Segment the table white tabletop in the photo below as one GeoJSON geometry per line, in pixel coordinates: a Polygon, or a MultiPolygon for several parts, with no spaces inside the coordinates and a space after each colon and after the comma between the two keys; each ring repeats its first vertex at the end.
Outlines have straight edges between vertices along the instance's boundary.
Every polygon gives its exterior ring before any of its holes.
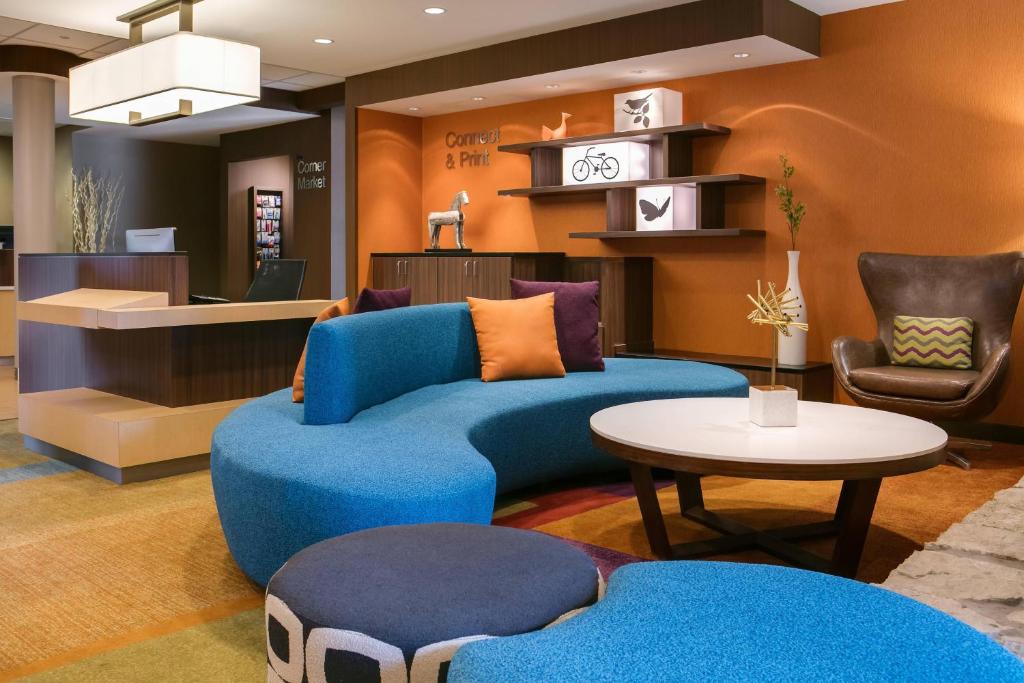
{"type": "Polygon", "coordinates": [[[608,408],[593,415],[590,423],[593,432],[611,441],[664,454],[741,463],[807,465],[832,465],[874,463],[906,459],[938,451],[946,445],[947,435],[941,428],[922,420],[893,413],[839,404],[800,401],[798,409],[798,425],[794,427],[761,427],[749,422],[749,404],[747,398],[685,398],[632,403],[608,408]]]}

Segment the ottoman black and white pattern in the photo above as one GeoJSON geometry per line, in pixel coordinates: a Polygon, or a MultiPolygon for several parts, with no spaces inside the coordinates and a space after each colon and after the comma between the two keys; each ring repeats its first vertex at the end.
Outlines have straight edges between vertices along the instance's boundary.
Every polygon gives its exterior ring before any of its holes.
{"type": "Polygon", "coordinates": [[[571,617],[600,598],[604,585],[588,555],[561,540],[537,532],[493,526],[440,523],[371,529],[324,541],[295,554],[270,580],[266,596],[267,683],[444,683],[451,658],[462,644],[480,639],[528,633],[571,617]]]}

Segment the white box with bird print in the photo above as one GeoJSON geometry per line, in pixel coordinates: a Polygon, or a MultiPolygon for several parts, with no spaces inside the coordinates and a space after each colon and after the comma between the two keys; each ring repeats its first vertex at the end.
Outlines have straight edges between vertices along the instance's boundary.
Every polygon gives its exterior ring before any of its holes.
{"type": "Polygon", "coordinates": [[[618,132],[642,130],[683,124],[683,97],[681,92],[663,88],[653,88],[614,95],[615,114],[614,119],[614,130],[618,132]]]}
{"type": "Polygon", "coordinates": [[[563,185],[573,185],[593,183],[602,183],[648,179],[650,171],[650,150],[648,144],[636,142],[615,142],[590,145],[571,146],[563,149],[562,156],[563,185]]]}
{"type": "Polygon", "coordinates": [[[683,185],[664,185],[662,186],[644,186],[636,189],[636,230],[696,230],[696,187],[683,185]]]}

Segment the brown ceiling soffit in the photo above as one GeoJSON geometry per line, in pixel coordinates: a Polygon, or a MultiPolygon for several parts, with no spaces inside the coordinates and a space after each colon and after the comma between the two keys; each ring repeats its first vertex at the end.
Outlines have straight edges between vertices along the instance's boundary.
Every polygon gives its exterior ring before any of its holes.
{"type": "MultiPolygon", "coordinates": [[[[820,55],[820,16],[788,0],[699,0],[694,2],[511,41],[349,77],[346,82],[348,103],[357,106],[575,68],[762,35],[771,37],[814,55],[820,55]]],[[[319,88],[301,94],[312,101],[325,88],[319,88]]]]}
{"type": "Polygon", "coordinates": [[[70,68],[89,61],[71,53],[53,48],[24,45],[0,45],[0,72],[12,72],[35,73],[66,78],[70,68]]]}

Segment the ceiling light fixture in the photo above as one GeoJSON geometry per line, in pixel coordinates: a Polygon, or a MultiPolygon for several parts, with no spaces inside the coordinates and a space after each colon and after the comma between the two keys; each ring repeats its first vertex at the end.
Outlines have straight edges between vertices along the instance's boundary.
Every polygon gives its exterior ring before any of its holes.
{"type": "Polygon", "coordinates": [[[472,97],[472,100],[477,102],[484,101],[485,99],[485,97],[481,96],[476,96],[472,97]]]}
{"type": "Polygon", "coordinates": [[[415,112],[420,110],[420,107],[414,106],[412,106],[407,109],[410,111],[415,112]]]}
{"type": "Polygon", "coordinates": [[[329,38],[316,38],[312,40],[314,43],[322,45],[329,45],[334,43],[334,40],[329,38]]]}
{"type": "Polygon", "coordinates": [[[546,87],[544,88],[551,89],[557,89],[560,87],[559,84],[548,84],[544,86],[546,87]]]}
{"type": "Polygon", "coordinates": [[[635,69],[630,72],[638,75],[647,73],[646,69],[639,68],[641,69],[635,69]]]}
{"type": "Polygon", "coordinates": [[[118,17],[118,21],[129,23],[129,48],[72,68],[69,73],[69,109],[71,117],[140,126],[256,101],[260,99],[260,49],[254,46],[200,35],[193,33],[193,4],[200,0],[159,0],[118,17]],[[179,13],[179,32],[146,43],[142,42],[143,24],[175,12],[179,13]]]}
{"type": "Polygon", "coordinates": [[[429,15],[440,15],[445,13],[447,9],[440,7],[428,7],[423,10],[423,12],[429,15]]]}
{"type": "Polygon", "coordinates": [[[750,53],[744,52],[738,52],[733,54],[734,58],[741,59],[745,59],[750,57],[750,53]]]}

